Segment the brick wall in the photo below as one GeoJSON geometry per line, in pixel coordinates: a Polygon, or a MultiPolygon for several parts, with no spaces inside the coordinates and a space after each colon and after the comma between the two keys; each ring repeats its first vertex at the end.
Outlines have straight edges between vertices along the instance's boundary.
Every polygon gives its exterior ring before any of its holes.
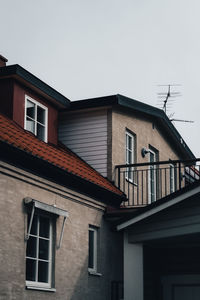
{"type": "MultiPolygon", "coordinates": [[[[0,262],[1,266],[0,279],[0,300],[23,299],[43,299],[90,300],[110,300],[110,288],[112,280],[122,280],[122,241],[119,233],[113,233],[110,229],[110,225],[105,221],[103,217],[105,205],[99,203],[93,199],[75,192],[23,171],[3,163],[1,164],[0,185],[0,201],[1,205],[0,224],[1,231],[0,244],[0,262]],[[69,216],[66,222],[61,249],[55,251],[55,284],[56,292],[48,292],[42,291],[26,290],[25,285],[25,266],[26,244],[24,239],[27,221],[27,214],[23,202],[24,197],[29,197],[51,205],[56,204],[57,207],[68,211],[69,216]],[[99,227],[100,239],[98,257],[98,271],[102,276],[88,275],[88,229],[89,224],[99,227]]],[[[62,217],[59,217],[56,222],[56,228],[57,240],[61,231],[62,221],[62,217]]]]}

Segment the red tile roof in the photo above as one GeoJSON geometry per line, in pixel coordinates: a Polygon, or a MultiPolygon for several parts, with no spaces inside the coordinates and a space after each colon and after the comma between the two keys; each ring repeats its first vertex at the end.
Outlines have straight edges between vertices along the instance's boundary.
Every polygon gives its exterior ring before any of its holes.
{"type": "Polygon", "coordinates": [[[108,180],[101,175],[69,149],[65,147],[51,145],[44,142],[35,137],[33,134],[27,131],[22,128],[12,120],[9,119],[1,114],[0,115],[0,140],[9,144],[32,155],[48,162],[58,167],[63,169],[67,172],[82,178],[120,196],[124,194],[108,180]]]}

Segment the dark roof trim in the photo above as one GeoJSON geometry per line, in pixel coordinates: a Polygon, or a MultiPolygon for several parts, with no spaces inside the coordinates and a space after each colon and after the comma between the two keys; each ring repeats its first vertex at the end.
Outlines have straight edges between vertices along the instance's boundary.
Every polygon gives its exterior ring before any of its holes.
{"type": "Polygon", "coordinates": [[[135,111],[143,113],[150,116],[154,118],[165,128],[168,133],[174,140],[178,144],[180,149],[182,150],[185,155],[185,159],[194,159],[195,156],[185,142],[177,130],[164,112],[164,111],[155,107],[127,97],[119,94],[114,95],[90,99],[82,100],[71,102],[70,110],[75,110],[106,106],[119,105],[125,108],[129,108],[135,111]]]}
{"type": "Polygon", "coordinates": [[[7,66],[0,68],[0,78],[7,77],[14,77],[20,80],[20,79],[24,80],[47,95],[51,98],[57,101],[57,104],[62,106],[62,108],[66,108],[70,106],[70,100],[68,99],[64,96],[51,87],[41,80],[28,71],[24,69],[24,68],[17,64],[13,65],[7,66]]]}
{"type": "Polygon", "coordinates": [[[133,212],[131,216],[126,217],[120,220],[116,225],[116,229],[119,231],[128,227],[153,215],[176,204],[197,194],[200,193],[200,182],[198,181],[197,181],[192,184],[191,184],[184,188],[161,199],[145,207],[139,209],[135,212],[133,212]]]}
{"type": "Polygon", "coordinates": [[[14,165],[46,179],[61,185],[90,196],[99,201],[104,203],[115,207],[119,207],[122,201],[126,201],[125,195],[120,196],[97,185],[78,176],[68,172],[40,158],[33,156],[33,155],[4,142],[0,141],[0,155],[2,159],[14,165]]]}
{"type": "Polygon", "coordinates": [[[6,63],[7,61],[8,63],[8,58],[7,60],[4,56],[0,55],[0,60],[1,60],[6,63]]]}

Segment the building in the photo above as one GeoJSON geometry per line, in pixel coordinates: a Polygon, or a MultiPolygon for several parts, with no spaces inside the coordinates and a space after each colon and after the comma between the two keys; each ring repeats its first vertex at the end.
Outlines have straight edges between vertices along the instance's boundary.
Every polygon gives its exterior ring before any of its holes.
{"type": "Polygon", "coordinates": [[[199,249],[199,178],[199,167],[194,155],[163,111],[132,99],[119,95],[77,101],[72,103],[70,109],[66,109],[60,114],[59,123],[59,138],[64,144],[77,153],[103,175],[114,181],[119,188],[124,191],[128,198],[128,202],[124,202],[119,210],[107,210],[106,217],[113,225],[117,232],[123,232],[124,238],[123,258],[124,262],[124,300],[187,299],[196,299],[200,298],[199,261],[198,257],[199,249]]]}
{"type": "Polygon", "coordinates": [[[0,299],[94,299],[110,299],[112,282],[122,281],[122,259],[121,234],[112,232],[109,223],[102,218],[107,206],[118,207],[125,198],[124,194],[109,181],[101,175],[65,146],[59,143],[57,136],[59,111],[70,106],[70,101],[52,88],[18,65],[6,66],[4,58],[0,57],[1,64],[3,65],[0,69],[0,132],[1,174],[0,178],[1,204],[0,225],[1,229],[0,248],[1,273],[0,290],[0,299]]]}
{"type": "Polygon", "coordinates": [[[104,176],[115,182],[115,184],[127,194],[129,199],[128,206],[142,206],[150,203],[177,189],[176,185],[178,182],[176,173],[177,165],[171,162],[174,160],[186,160],[195,158],[193,154],[176,129],[162,110],[129,98],[119,95],[77,101],[71,103],[70,109],[66,109],[60,114],[59,121],[59,139],[73,151],[74,151],[104,176]],[[155,170],[155,166],[145,172],[144,165],[146,168],[151,163],[157,163],[161,161],[166,161],[159,170],[155,170]],[[166,184],[158,184],[158,177],[162,177],[161,171],[166,173],[166,178],[171,178],[171,180],[167,180],[168,185],[166,190],[166,184]],[[137,170],[133,168],[127,169],[126,164],[137,164],[137,170]],[[140,182],[143,182],[144,190],[138,190],[141,186],[140,182]]]}
{"type": "Polygon", "coordinates": [[[184,188],[169,195],[119,220],[116,225],[116,230],[119,232],[124,231],[124,299],[128,300],[135,299],[139,300],[146,299],[151,300],[155,299],[172,300],[180,300],[199,299],[200,295],[200,262],[199,258],[200,244],[200,212],[199,208],[200,192],[200,182],[198,181],[190,184],[184,188]]]}
{"type": "Polygon", "coordinates": [[[132,99],[119,95],[110,96],[72,102],[19,65],[6,66],[6,59],[0,55],[0,132],[1,174],[0,178],[1,198],[1,210],[0,219],[1,233],[0,256],[1,264],[0,299],[16,299],[119,300],[144,300],[175,299],[188,300],[193,292],[193,300],[199,299],[200,292],[199,271],[200,226],[199,203],[199,170],[196,166],[198,161],[163,111],[132,99]]]}

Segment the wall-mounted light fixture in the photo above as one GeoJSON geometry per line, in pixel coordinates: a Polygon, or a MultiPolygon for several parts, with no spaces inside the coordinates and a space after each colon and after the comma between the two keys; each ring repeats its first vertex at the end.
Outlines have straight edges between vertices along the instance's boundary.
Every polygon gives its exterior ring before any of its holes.
{"type": "Polygon", "coordinates": [[[143,158],[147,155],[146,154],[150,152],[150,150],[145,148],[142,148],[141,150],[141,154],[143,158]]]}

